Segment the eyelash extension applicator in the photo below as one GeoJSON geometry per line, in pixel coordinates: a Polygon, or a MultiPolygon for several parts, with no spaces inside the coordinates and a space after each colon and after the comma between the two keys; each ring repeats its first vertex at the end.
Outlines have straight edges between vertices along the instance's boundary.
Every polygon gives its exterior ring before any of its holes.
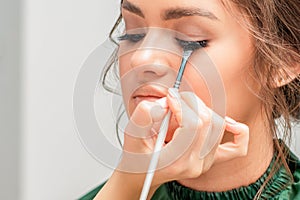
{"type": "MultiPolygon", "coordinates": [[[[140,196],[140,200],[146,200],[149,192],[150,187],[155,171],[158,161],[161,149],[165,140],[166,134],[168,129],[170,117],[171,115],[171,111],[169,110],[167,114],[163,120],[161,125],[159,131],[158,137],[156,142],[151,160],[149,165],[147,174],[144,183],[142,191],[140,196]]],[[[178,90],[181,82],[186,65],[189,58],[193,52],[194,51],[202,47],[200,43],[195,41],[186,41],[178,40],[178,41],[183,48],[183,55],[181,63],[174,86],[172,87],[178,90]]]]}

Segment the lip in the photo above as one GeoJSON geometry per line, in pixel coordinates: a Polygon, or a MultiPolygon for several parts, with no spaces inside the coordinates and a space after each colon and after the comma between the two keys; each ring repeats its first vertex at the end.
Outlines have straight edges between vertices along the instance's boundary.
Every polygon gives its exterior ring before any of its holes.
{"type": "Polygon", "coordinates": [[[154,85],[147,85],[142,87],[141,87],[136,90],[133,94],[132,97],[136,105],[140,103],[140,102],[144,100],[151,101],[155,101],[164,97],[166,97],[168,89],[160,86],[154,85]]]}

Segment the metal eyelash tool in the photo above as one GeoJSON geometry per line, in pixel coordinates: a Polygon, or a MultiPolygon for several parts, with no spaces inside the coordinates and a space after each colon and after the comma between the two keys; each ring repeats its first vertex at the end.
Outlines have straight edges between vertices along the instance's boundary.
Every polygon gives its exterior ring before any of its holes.
{"type": "MultiPolygon", "coordinates": [[[[142,191],[140,196],[140,200],[146,200],[150,189],[151,184],[159,158],[160,152],[164,143],[169,124],[170,117],[171,115],[171,111],[169,110],[167,114],[164,118],[160,127],[158,136],[154,149],[153,153],[148,169],[146,177],[144,183],[142,191]]],[[[178,40],[178,41],[183,48],[183,54],[181,64],[177,74],[177,77],[173,87],[174,88],[178,90],[182,79],[187,62],[189,58],[193,52],[194,51],[202,47],[200,43],[196,41],[186,41],[178,40]]]]}

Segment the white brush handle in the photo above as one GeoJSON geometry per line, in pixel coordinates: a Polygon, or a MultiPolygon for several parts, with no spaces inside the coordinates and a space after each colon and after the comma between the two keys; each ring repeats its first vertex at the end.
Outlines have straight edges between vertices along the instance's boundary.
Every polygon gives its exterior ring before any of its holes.
{"type": "Polygon", "coordinates": [[[167,114],[163,120],[161,125],[160,128],[158,136],[153,153],[148,169],[146,177],[144,183],[140,198],[140,200],[146,200],[150,189],[151,184],[155,171],[158,161],[161,149],[162,149],[165,139],[169,124],[170,117],[171,115],[171,111],[169,110],[167,114]]]}
{"type": "MultiPolygon", "coordinates": [[[[169,110],[167,114],[163,120],[161,125],[160,128],[158,137],[155,146],[153,153],[144,183],[140,198],[140,200],[146,200],[148,195],[151,184],[155,171],[158,161],[161,149],[165,140],[166,134],[168,129],[170,117],[171,115],[171,111],[169,110]]],[[[187,61],[195,49],[200,47],[197,42],[190,43],[191,46],[188,46],[193,48],[189,49],[191,48],[184,49],[183,57],[182,60],[177,76],[175,83],[174,88],[178,90],[180,85],[181,81],[186,65],[187,61]]]]}

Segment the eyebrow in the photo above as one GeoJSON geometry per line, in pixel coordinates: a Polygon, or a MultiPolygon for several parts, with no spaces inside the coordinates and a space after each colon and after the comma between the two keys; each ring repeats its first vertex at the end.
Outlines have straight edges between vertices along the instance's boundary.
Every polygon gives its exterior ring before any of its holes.
{"type": "MultiPolygon", "coordinates": [[[[182,7],[174,7],[176,8],[167,9],[161,16],[162,19],[165,20],[177,19],[188,16],[198,16],[205,17],[212,20],[220,20],[211,12],[203,9],[197,8],[191,7],[193,8],[187,7],[188,8],[182,7]]],[[[137,6],[130,2],[126,0],[124,0],[122,4],[122,8],[139,16],[143,18],[145,18],[145,17],[141,9],[137,6]]]]}
{"type": "Polygon", "coordinates": [[[162,16],[162,17],[164,20],[177,19],[188,16],[199,16],[208,18],[212,20],[219,20],[214,14],[206,10],[198,8],[194,8],[195,7],[191,8],[173,8],[166,10],[162,16]]]}
{"type": "Polygon", "coordinates": [[[124,2],[123,0],[122,7],[122,8],[139,16],[143,18],[145,18],[144,14],[143,13],[140,8],[129,2],[125,0],[124,2]]]}

